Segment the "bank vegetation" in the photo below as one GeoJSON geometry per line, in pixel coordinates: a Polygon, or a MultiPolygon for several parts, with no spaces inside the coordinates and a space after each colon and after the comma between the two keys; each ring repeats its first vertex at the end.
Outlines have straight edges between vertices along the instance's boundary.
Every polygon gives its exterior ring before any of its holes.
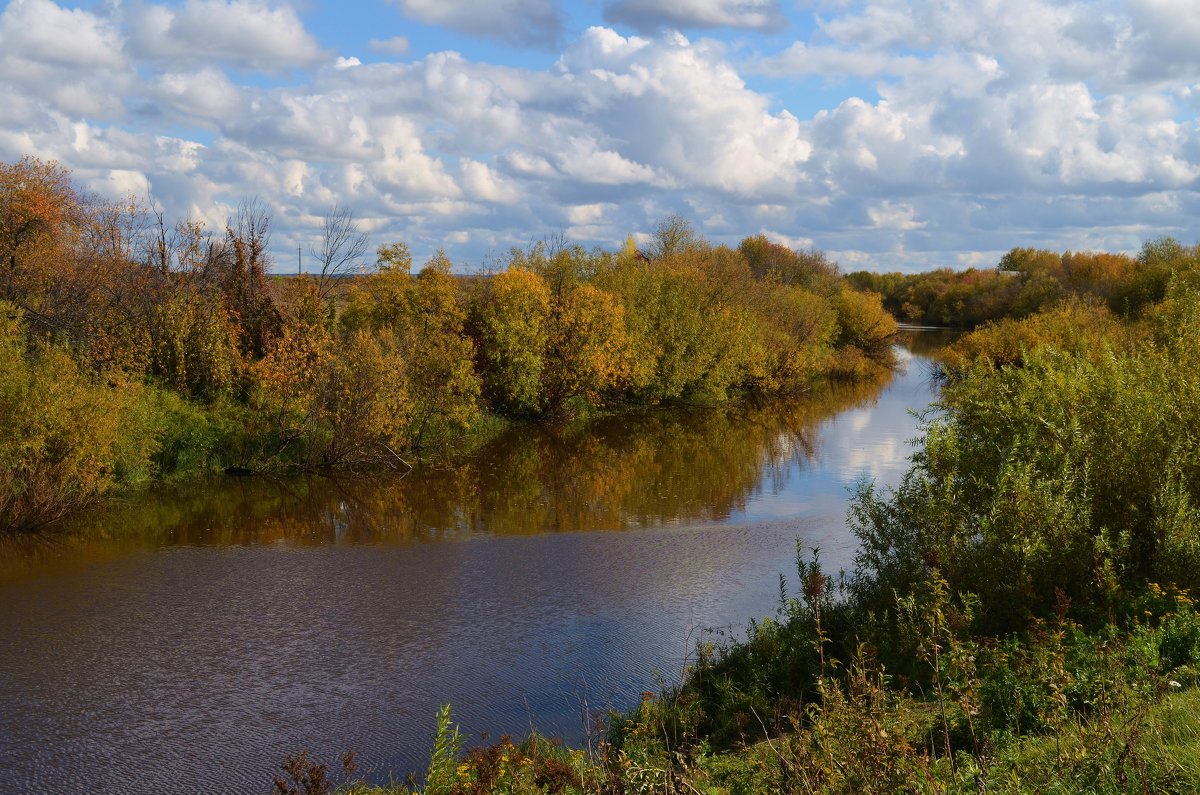
{"type": "MultiPolygon", "coordinates": [[[[849,521],[861,544],[853,572],[823,571],[817,554],[802,548],[775,615],[753,623],[736,639],[716,635],[700,643],[684,677],[628,712],[607,716],[607,731],[574,750],[535,736],[463,752],[449,712],[439,715],[434,753],[419,790],[426,793],[899,793],[1191,793],[1200,791],[1200,524],[1200,270],[1200,249],[1163,239],[1148,243],[1138,257],[1113,257],[1129,267],[1119,290],[1098,286],[1060,297],[1030,314],[1016,309],[962,338],[941,354],[941,399],[923,418],[923,432],[904,478],[893,490],[863,482],[852,504],[849,521]]],[[[326,789],[334,786],[324,766],[302,755],[281,772],[276,792],[312,792],[313,774],[326,789]]],[[[376,788],[351,773],[337,785],[345,792],[408,792],[409,787],[376,788]]],[[[1012,287],[1007,276],[992,282],[1005,296],[1012,287]]]]}
{"type": "Polygon", "coordinates": [[[681,217],[661,221],[648,249],[588,250],[556,240],[513,251],[486,271],[464,278],[441,251],[417,269],[404,243],[382,245],[371,263],[365,240],[347,209],[332,207],[310,256],[314,272],[290,278],[272,274],[271,215],[260,201],[244,202],[219,230],[192,219],[174,221],[135,201],[115,203],[86,194],[58,164],[28,158],[0,169],[0,533],[39,528],[116,490],[204,473],[408,467],[414,458],[457,447],[503,422],[562,422],[578,415],[630,406],[697,405],[804,392],[821,379],[862,379],[889,365],[895,324],[877,295],[853,289],[819,251],[796,252],[754,235],[735,248],[709,244],[681,217]]]}

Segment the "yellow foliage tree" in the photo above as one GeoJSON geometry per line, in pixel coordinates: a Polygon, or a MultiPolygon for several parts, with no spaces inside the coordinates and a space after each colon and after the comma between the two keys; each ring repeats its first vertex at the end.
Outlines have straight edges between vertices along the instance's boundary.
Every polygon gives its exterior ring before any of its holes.
{"type": "Polygon", "coordinates": [[[542,407],[542,373],[551,332],[551,296],[549,287],[541,277],[532,271],[517,267],[511,268],[492,277],[477,297],[473,309],[472,325],[478,340],[485,387],[488,396],[494,405],[512,414],[537,415],[542,407]]]}
{"type": "Polygon", "coordinates": [[[408,382],[412,405],[412,422],[408,436],[411,445],[418,448],[425,444],[428,435],[469,428],[479,417],[479,403],[482,385],[474,367],[475,344],[464,332],[466,313],[460,302],[458,284],[451,272],[451,264],[442,251],[421,270],[412,288],[411,317],[405,338],[408,355],[408,382]]]}
{"type": "Polygon", "coordinates": [[[67,350],[45,343],[30,344],[25,333],[22,310],[0,300],[0,436],[0,531],[29,530],[58,519],[70,511],[87,505],[120,483],[121,469],[144,469],[155,440],[139,437],[137,424],[125,422],[138,396],[136,385],[115,388],[83,372],[67,350]]]}
{"type": "Polygon", "coordinates": [[[411,416],[404,362],[394,337],[364,329],[350,331],[341,339],[336,338],[320,311],[305,311],[305,307],[325,305],[311,282],[277,335],[269,344],[266,355],[256,364],[257,386],[255,407],[269,423],[271,443],[266,455],[276,465],[310,467],[397,461],[411,416]]]}
{"type": "Polygon", "coordinates": [[[594,403],[608,390],[614,390],[627,383],[631,375],[630,350],[625,332],[624,308],[614,296],[590,284],[579,284],[563,293],[555,302],[546,361],[543,371],[542,410],[559,414],[570,399],[578,397],[594,403]]]}

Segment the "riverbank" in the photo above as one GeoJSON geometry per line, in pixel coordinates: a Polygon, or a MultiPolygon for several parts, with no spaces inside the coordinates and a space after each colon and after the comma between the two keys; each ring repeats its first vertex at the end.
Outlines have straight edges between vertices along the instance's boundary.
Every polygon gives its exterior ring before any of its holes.
{"type": "Polygon", "coordinates": [[[825,379],[869,380],[889,365],[895,323],[875,294],[855,291],[819,251],[796,252],[754,234],[733,247],[708,244],[682,217],[662,220],[646,253],[630,242],[619,252],[544,242],[509,252],[498,268],[464,279],[441,251],[416,272],[405,244],[382,244],[369,268],[365,239],[348,212],[327,219],[321,273],[286,279],[270,279],[270,216],[263,203],[245,202],[217,235],[191,220],[172,226],[147,209],[83,196],[60,166],[30,158],[0,169],[12,185],[0,213],[34,235],[11,244],[0,313],[0,534],[38,530],[122,490],[222,471],[240,474],[408,469],[413,458],[471,446],[494,433],[500,420],[561,425],[580,415],[629,406],[714,405],[749,395],[757,400],[804,393],[825,379]]]}
{"type": "MultiPolygon", "coordinates": [[[[776,615],[750,624],[742,640],[702,644],[684,681],[614,717],[599,753],[543,752],[535,740],[523,753],[537,769],[538,758],[581,760],[567,791],[765,792],[1196,792],[1200,726],[1192,714],[1200,670],[1200,619],[1193,599],[1200,585],[1200,344],[1194,332],[1200,313],[1200,249],[1179,248],[1161,299],[1124,318],[1097,302],[1068,301],[1023,319],[1009,319],[966,336],[940,358],[949,363],[935,410],[923,414],[921,442],[898,486],[862,483],[849,509],[859,546],[852,572],[837,578],[801,545],[793,587],[782,590],[776,615]]],[[[508,748],[502,744],[454,766],[435,753],[425,792],[537,791],[537,776],[496,765],[508,748]]]]}
{"type": "MultiPolygon", "coordinates": [[[[689,758],[673,756],[660,747],[647,753],[646,743],[630,743],[623,748],[570,749],[536,735],[473,750],[461,759],[449,752],[457,748],[449,713],[444,715],[435,739],[441,747],[426,775],[425,793],[576,793],[584,795],[624,792],[703,793],[800,793],[833,792],[876,793],[911,792],[966,793],[1072,793],[1195,792],[1200,786],[1200,690],[1193,688],[1128,703],[1088,721],[1071,721],[1052,737],[1019,737],[993,749],[986,765],[965,753],[957,758],[919,752],[936,732],[937,714],[917,704],[902,713],[868,703],[846,705],[867,715],[829,715],[829,709],[818,709],[817,721],[828,718],[820,744],[804,747],[791,735],[760,741],[733,753],[701,752],[689,758]]],[[[279,795],[336,791],[345,795],[407,795],[414,790],[405,785],[375,786],[359,781],[354,765],[331,771],[304,754],[282,764],[274,790],[279,795]]],[[[629,716],[635,730],[655,736],[665,725],[645,707],[629,716]]]]}
{"type": "Polygon", "coordinates": [[[792,566],[797,535],[850,566],[855,545],[844,523],[847,493],[865,472],[882,482],[897,483],[915,426],[908,409],[925,407],[932,396],[924,359],[917,356],[884,385],[834,384],[826,397],[625,414],[561,432],[515,427],[464,462],[375,478],[236,478],[211,491],[190,483],[75,518],[47,538],[48,546],[0,578],[0,631],[11,640],[0,704],[9,738],[0,755],[12,786],[30,791],[90,787],[131,793],[212,789],[218,769],[222,791],[262,795],[283,755],[303,747],[329,762],[348,746],[358,750],[360,773],[378,784],[427,767],[431,718],[446,700],[472,743],[507,732],[519,737],[534,726],[582,745],[581,697],[597,708],[629,709],[661,681],[678,681],[685,653],[706,627],[735,627],[776,607],[779,574],[792,566]],[[121,752],[149,732],[158,750],[141,761],[121,752]]]}

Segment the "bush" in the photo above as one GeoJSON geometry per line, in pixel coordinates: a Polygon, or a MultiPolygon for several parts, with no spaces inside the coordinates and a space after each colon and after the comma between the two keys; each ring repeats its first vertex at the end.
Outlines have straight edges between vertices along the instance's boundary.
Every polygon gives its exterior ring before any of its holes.
{"type": "Polygon", "coordinates": [[[0,425],[0,531],[29,530],[56,520],[72,510],[87,505],[118,485],[138,479],[146,470],[154,441],[146,423],[132,422],[139,391],[95,378],[83,371],[66,349],[52,344],[27,342],[21,313],[10,304],[0,303],[0,414],[5,420],[0,425]]]}

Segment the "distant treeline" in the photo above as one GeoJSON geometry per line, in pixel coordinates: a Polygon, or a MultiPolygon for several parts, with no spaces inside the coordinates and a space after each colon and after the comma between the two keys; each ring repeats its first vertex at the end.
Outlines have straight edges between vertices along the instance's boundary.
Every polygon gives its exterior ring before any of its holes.
{"type": "Polygon", "coordinates": [[[1184,246],[1169,237],[1147,242],[1137,256],[1097,252],[1064,253],[1017,247],[1004,256],[995,268],[957,271],[946,268],[918,274],[856,272],[846,277],[856,288],[881,293],[885,308],[903,322],[969,328],[1004,318],[1024,318],[1069,298],[1102,304],[1123,317],[1137,317],[1144,308],[1164,298],[1170,278],[1179,261],[1197,257],[1197,248],[1184,246]]]}
{"type": "Polygon", "coordinates": [[[270,279],[270,217],[262,203],[245,202],[219,231],[192,220],[173,222],[135,202],[113,203],[83,193],[60,165],[28,158],[0,170],[0,530],[37,527],[117,487],[207,471],[402,466],[410,454],[453,443],[502,418],[553,421],[629,404],[715,403],[738,396],[795,393],[824,378],[859,378],[889,364],[895,323],[875,294],[855,291],[820,251],[796,252],[756,235],[734,248],[710,245],[678,216],[661,222],[646,252],[629,242],[620,253],[550,242],[515,251],[482,278],[460,278],[441,251],[413,275],[410,253],[402,242],[383,246],[368,269],[366,239],[347,210],[333,208],[312,254],[317,272],[294,279],[270,279]]]}

